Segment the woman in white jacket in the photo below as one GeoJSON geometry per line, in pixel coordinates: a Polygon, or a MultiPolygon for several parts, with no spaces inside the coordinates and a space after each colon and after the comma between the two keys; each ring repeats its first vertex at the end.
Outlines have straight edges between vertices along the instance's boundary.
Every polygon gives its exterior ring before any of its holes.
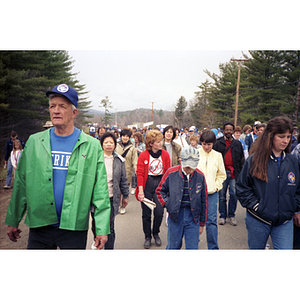
{"type": "Polygon", "coordinates": [[[216,141],[216,137],[214,132],[210,130],[204,130],[200,137],[202,148],[198,149],[200,158],[199,163],[197,168],[204,173],[206,181],[208,193],[208,218],[206,224],[206,228],[207,246],[209,250],[219,249],[218,244],[218,238],[217,215],[218,195],[218,191],[222,189],[223,182],[226,178],[226,173],[224,164],[222,154],[212,149],[213,146],[216,141]]]}

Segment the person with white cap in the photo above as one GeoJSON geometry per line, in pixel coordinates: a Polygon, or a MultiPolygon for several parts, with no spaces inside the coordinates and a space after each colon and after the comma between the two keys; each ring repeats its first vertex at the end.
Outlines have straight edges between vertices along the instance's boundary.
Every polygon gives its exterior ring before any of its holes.
{"type": "Polygon", "coordinates": [[[20,159],[16,173],[15,185],[8,209],[5,222],[8,226],[7,233],[10,239],[15,243],[20,237],[21,230],[17,228],[27,209],[25,223],[30,228],[29,233],[27,249],[82,249],[86,249],[87,235],[89,224],[90,208],[92,204],[95,208],[94,215],[96,232],[95,247],[99,250],[103,248],[107,240],[107,236],[110,232],[110,205],[103,151],[99,142],[82,131],[74,127],[74,119],[78,113],[78,96],[75,89],[65,84],[61,84],[46,93],[49,98],[49,113],[54,127],[30,136],[20,159]]]}
{"type": "Polygon", "coordinates": [[[208,215],[208,198],[207,187],[204,175],[197,167],[199,162],[199,151],[193,147],[189,146],[182,149],[181,154],[181,165],[170,168],[164,175],[156,191],[159,200],[162,206],[166,208],[169,215],[168,222],[168,232],[167,236],[168,242],[166,249],[170,250],[175,249],[181,249],[183,236],[185,237],[185,249],[198,249],[199,240],[199,236],[203,231],[208,215]]]}
{"type": "Polygon", "coordinates": [[[189,146],[191,144],[189,138],[193,135],[194,135],[196,127],[195,126],[191,126],[189,129],[189,131],[187,135],[186,136],[186,141],[188,144],[189,146]]]}

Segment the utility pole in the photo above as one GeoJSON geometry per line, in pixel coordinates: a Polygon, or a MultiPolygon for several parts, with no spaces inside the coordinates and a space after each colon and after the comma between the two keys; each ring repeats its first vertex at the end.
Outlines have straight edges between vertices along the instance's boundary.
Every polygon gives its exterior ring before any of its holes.
{"type": "Polygon", "coordinates": [[[152,103],[152,129],[154,129],[153,115],[153,106],[155,102],[149,102],[152,103]]]}
{"type": "Polygon", "coordinates": [[[116,126],[118,126],[117,121],[117,108],[114,110],[116,111],[115,116],[115,122],[116,126]]]}
{"type": "Polygon", "coordinates": [[[249,59],[231,59],[231,61],[237,61],[238,63],[238,75],[237,82],[236,95],[235,112],[235,117],[234,124],[236,127],[237,123],[238,107],[239,90],[240,77],[240,73],[241,61],[249,61],[249,59]]]}

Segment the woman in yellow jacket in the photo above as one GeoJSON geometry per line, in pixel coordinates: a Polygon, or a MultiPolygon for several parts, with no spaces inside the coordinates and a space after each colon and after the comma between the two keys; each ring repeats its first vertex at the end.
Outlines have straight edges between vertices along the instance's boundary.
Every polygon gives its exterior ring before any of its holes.
{"type": "Polygon", "coordinates": [[[206,224],[206,228],[207,246],[209,250],[219,249],[218,244],[218,238],[217,215],[218,195],[218,191],[222,190],[223,182],[226,178],[226,173],[224,164],[222,154],[212,149],[213,146],[216,141],[216,137],[214,132],[210,130],[204,130],[200,137],[200,141],[202,145],[202,149],[198,149],[200,158],[199,163],[197,168],[203,172],[205,176],[207,186],[208,194],[208,218],[206,224]]]}

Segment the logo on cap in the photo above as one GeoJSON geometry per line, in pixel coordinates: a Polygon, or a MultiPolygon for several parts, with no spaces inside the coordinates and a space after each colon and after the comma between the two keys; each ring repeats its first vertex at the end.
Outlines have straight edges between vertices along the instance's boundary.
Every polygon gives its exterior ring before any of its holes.
{"type": "Polygon", "coordinates": [[[57,87],[57,91],[58,91],[62,93],[66,93],[69,89],[68,85],[64,84],[62,84],[57,87]]]}

